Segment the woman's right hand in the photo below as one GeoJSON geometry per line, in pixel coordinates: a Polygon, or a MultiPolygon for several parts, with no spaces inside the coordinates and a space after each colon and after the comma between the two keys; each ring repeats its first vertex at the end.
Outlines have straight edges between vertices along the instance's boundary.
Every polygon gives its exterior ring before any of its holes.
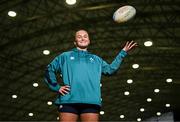
{"type": "Polygon", "coordinates": [[[59,89],[59,93],[64,96],[64,95],[69,93],[70,89],[70,86],[66,85],[67,86],[63,86],[59,89]]]}

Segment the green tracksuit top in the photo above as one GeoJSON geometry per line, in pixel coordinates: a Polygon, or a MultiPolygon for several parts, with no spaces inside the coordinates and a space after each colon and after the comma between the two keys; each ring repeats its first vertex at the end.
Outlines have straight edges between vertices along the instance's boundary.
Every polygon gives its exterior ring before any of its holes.
{"type": "Polygon", "coordinates": [[[77,50],[79,49],[75,48],[73,50],[66,52],[63,53],[56,57],[47,67],[45,74],[45,82],[51,90],[57,92],[58,96],[55,102],[55,104],[73,103],[83,103],[100,105],[101,107],[101,94],[100,87],[101,75],[103,74],[107,74],[109,75],[115,72],[119,68],[123,58],[128,54],[123,50],[122,49],[111,64],[109,64],[101,58],[96,55],[92,54],[87,51],[77,50]],[[60,86],[57,82],[56,76],[58,72],[62,74],[62,78],[64,85],[69,85],[70,87],[70,92],[64,96],[59,93],[60,86]]]}

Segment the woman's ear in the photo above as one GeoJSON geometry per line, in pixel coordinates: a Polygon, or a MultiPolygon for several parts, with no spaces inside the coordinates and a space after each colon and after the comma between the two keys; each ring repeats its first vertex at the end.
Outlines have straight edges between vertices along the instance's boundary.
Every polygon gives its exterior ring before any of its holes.
{"type": "Polygon", "coordinates": [[[76,46],[76,41],[74,41],[74,45],[76,46]]]}

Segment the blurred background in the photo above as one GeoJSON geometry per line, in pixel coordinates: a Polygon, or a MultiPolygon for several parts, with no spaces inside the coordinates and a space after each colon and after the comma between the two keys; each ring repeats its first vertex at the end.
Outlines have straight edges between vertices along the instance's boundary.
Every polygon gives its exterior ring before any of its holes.
{"type": "Polygon", "coordinates": [[[139,46],[126,57],[117,73],[112,76],[103,76],[101,84],[103,105],[100,114],[100,121],[143,121],[147,120],[158,121],[164,118],[169,121],[179,120],[180,112],[180,93],[179,95],[180,84],[180,17],[178,13],[180,13],[180,0],[86,0],[10,0],[0,0],[0,102],[0,121],[58,121],[58,116],[57,107],[52,103],[56,98],[57,94],[50,91],[43,81],[45,68],[52,60],[55,57],[63,52],[74,48],[73,44],[75,31],[83,28],[89,32],[91,43],[89,51],[96,54],[105,60],[110,63],[122,48],[126,41],[134,40],[139,46]],[[129,5],[135,7],[137,13],[130,21],[123,23],[117,23],[113,21],[113,14],[120,6],[129,5]]]}

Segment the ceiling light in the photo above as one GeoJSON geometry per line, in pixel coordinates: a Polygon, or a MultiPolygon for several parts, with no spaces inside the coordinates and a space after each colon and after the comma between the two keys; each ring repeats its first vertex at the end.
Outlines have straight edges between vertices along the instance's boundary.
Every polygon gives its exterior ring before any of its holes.
{"type": "Polygon", "coordinates": [[[144,42],[144,45],[147,47],[149,47],[153,45],[153,42],[151,41],[148,41],[144,42]]]}
{"type": "Polygon", "coordinates": [[[146,110],[144,108],[140,108],[140,111],[143,112],[146,110]]]}
{"type": "Polygon", "coordinates": [[[137,118],[137,121],[141,121],[141,118],[137,118]]]}
{"type": "Polygon", "coordinates": [[[159,112],[155,113],[159,116],[161,115],[161,112],[159,112]]]}
{"type": "Polygon", "coordinates": [[[17,95],[12,95],[12,98],[15,98],[13,99],[17,98],[17,95]]]}
{"type": "Polygon", "coordinates": [[[171,80],[173,79],[170,78],[166,79],[167,84],[168,83],[171,83],[173,81],[171,80]]]}
{"type": "Polygon", "coordinates": [[[43,53],[45,55],[49,55],[50,53],[50,51],[48,50],[44,50],[43,53]]]}
{"type": "Polygon", "coordinates": [[[120,115],[120,117],[122,120],[125,116],[124,115],[120,115]]]}
{"type": "Polygon", "coordinates": [[[47,102],[48,105],[52,105],[52,102],[50,101],[47,102]]]}
{"type": "Polygon", "coordinates": [[[57,120],[59,120],[59,117],[57,117],[57,120]]]}
{"type": "Polygon", "coordinates": [[[100,115],[104,115],[104,111],[100,111],[100,115]]]}
{"type": "Polygon", "coordinates": [[[158,89],[154,89],[154,92],[157,93],[161,90],[158,89]]]}
{"type": "Polygon", "coordinates": [[[66,3],[69,5],[74,5],[76,2],[76,0],[66,0],[66,3]]]}
{"type": "Polygon", "coordinates": [[[136,69],[139,68],[139,64],[134,64],[133,63],[132,68],[136,69]]]}
{"type": "Polygon", "coordinates": [[[170,107],[170,104],[167,104],[164,106],[169,107],[170,107]]]}
{"type": "Polygon", "coordinates": [[[33,113],[30,113],[27,115],[32,116],[33,116],[33,113]]]}
{"type": "Polygon", "coordinates": [[[125,95],[129,95],[131,93],[129,91],[125,91],[124,94],[125,95]]]}
{"type": "Polygon", "coordinates": [[[38,83],[33,83],[34,88],[35,87],[38,87],[38,83]]]}
{"type": "Polygon", "coordinates": [[[133,80],[132,79],[128,79],[127,82],[129,84],[133,83],[133,80]]]}
{"type": "Polygon", "coordinates": [[[147,98],[147,102],[151,102],[153,100],[151,98],[147,98]]]}
{"type": "Polygon", "coordinates": [[[8,14],[10,17],[15,17],[17,15],[16,12],[12,11],[9,11],[8,14]]]}

